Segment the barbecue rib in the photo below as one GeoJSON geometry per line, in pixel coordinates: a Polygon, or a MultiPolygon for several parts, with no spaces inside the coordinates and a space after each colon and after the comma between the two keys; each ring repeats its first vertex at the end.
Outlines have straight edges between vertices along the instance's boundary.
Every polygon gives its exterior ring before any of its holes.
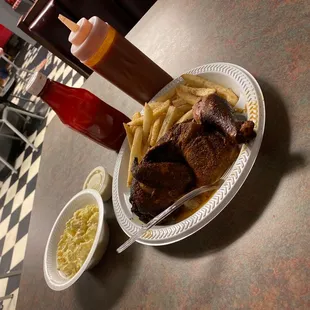
{"type": "Polygon", "coordinates": [[[218,180],[237,158],[239,151],[238,143],[248,142],[255,137],[254,123],[250,121],[242,122],[235,121],[225,100],[216,95],[211,95],[202,99],[193,107],[194,121],[177,124],[165,135],[161,138],[155,146],[147,152],[140,164],[136,160],[132,168],[132,172],[134,179],[131,189],[130,201],[132,205],[132,211],[145,223],[164,210],[180,197],[193,188],[214,183],[218,180]]]}

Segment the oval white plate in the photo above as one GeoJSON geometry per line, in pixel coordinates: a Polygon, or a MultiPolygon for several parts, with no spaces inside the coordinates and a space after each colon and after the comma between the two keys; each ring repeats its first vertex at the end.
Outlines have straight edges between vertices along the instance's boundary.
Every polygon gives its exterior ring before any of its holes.
{"type": "MultiPolygon", "coordinates": [[[[138,240],[139,243],[155,246],[165,245],[176,242],[185,238],[196,232],[207,224],[221,212],[236,194],[244,182],[250,171],[258,154],[263,136],[265,121],[265,106],[262,92],[255,78],[247,71],[239,66],[227,63],[212,63],[192,69],[186,73],[199,75],[233,90],[240,97],[236,107],[244,109],[247,103],[247,111],[246,115],[248,120],[252,120],[255,124],[255,129],[257,133],[257,137],[249,144],[242,146],[240,153],[237,159],[230,169],[226,172],[224,177],[225,181],[221,187],[206,204],[195,213],[186,219],[174,225],[160,226],[155,227],[138,240]]],[[[123,230],[128,236],[132,236],[141,227],[142,223],[131,211],[131,205],[129,202],[129,190],[126,185],[129,155],[129,150],[127,140],[125,140],[119,153],[115,166],[113,182],[113,204],[115,213],[119,224],[123,230]]],[[[160,91],[154,98],[163,94],[184,80],[180,77],[171,82],[160,91]]]]}

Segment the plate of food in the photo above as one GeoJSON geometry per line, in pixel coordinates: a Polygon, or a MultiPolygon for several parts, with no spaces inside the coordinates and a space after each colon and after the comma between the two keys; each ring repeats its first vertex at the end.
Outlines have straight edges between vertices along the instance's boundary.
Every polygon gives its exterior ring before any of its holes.
{"type": "Polygon", "coordinates": [[[225,182],[214,192],[203,194],[187,202],[162,223],[149,230],[137,241],[143,244],[157,246],[173,243],[188,237],[206,225],[224,209],[242,186],[252,168],[259,151],[263,136],[265,123],[265,108],[263,95],[258,83],[250,73],[237,65],[226,63],[211,63],[190,70],[165,86],[141,111],[137,111],[128,124],[124,124],[127,136],[118,155],[114,171],[113,186],[113,206],[119,225],[128,236],[132,236],[146,223],[166,209],[179,198],[195,188],[216,183],[220,178],[225,182]]]}

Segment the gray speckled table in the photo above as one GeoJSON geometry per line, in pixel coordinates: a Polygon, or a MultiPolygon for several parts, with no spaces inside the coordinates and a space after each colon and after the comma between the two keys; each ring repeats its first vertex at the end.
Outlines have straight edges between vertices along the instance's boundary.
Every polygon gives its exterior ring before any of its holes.
{"type": "MultiPolygon", "coordinates": [[[[228,309],[310,309],[310,165],[310,110],[309,106],[310,54],[309,1],[275,1],[263,0],[233,1],[207,0],[187,1],[159,0],[127,36],[130,40],[174,77],[191,68],[208,62],[223,61],[235,63],[244,67],[254,74],[261,85],[265,96],[267,119],[265,135],[260,154],[250,175],[242,188],[226,209],[210,224],[193,236],[183,241],[166,247],[152,248],[136,244],[121,255],[116,255],[115,249],[126,237],[119,227],[110,209],[108,221],[111,231],[110,245],[106,254],[99,265],[90,272],[85,273],[74,286],[63,292],[53,292],[45,284],[42,268],[43,252],[50,229],[61,208],[72,195],[79,191],[88,172],[97,165],[104,165],[112,174],[116,154],[106,150],[67,129],[55,118],[47,130],[31,222],[27,249],[17,309],[228,309]]],[[[84,85],[106,101],[129,115],[141,107],[94,73],[84,85]]]]}

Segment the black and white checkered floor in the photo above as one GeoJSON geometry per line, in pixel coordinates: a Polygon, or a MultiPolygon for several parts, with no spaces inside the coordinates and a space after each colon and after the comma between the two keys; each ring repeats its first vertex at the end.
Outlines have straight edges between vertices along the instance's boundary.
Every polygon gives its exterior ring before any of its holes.
{"type": "MultiPolygon", "coordinates": [[[[38,148],[38,152],[33,152],[32,147],[26,147],[16,159],[15,166],[17,170],[17,174],[10,174],[1,187],[0,194],[0,274],[22,269],[23,261],[27,244],[28,230],[35,193],[36,184],[40,166],[41,153],[46,129],[48,125],[55,115],[53,111],[49,110],[46,104],[33,96],[29,97],[35,102],[24,102],[20,99],[14,98],[10,101],[34,113],[46,116],[45,120],[35,125],[35,128],[29,133],[28,138],[38,148]]],[[[42,72],[48,75],[49,78],[70,86],[79,87],[84,83],[84,79],[70,67],[65,64],[58,58],[49,53],[47,55],[47,62],[42,72]]],[[[13,299],[3,301],[3,309],[15,309],[20,279],[20,276],[0,279],[0,297],[13,293],[14,295],[13,299]]],[[[33,64],[43,48],[38,49],[28,47],[26,51],[22,67],[33,70],[33,64]]],[[[25,96],[24,84],[19,81],[12,94],[16,95],[25,96]]]]}

